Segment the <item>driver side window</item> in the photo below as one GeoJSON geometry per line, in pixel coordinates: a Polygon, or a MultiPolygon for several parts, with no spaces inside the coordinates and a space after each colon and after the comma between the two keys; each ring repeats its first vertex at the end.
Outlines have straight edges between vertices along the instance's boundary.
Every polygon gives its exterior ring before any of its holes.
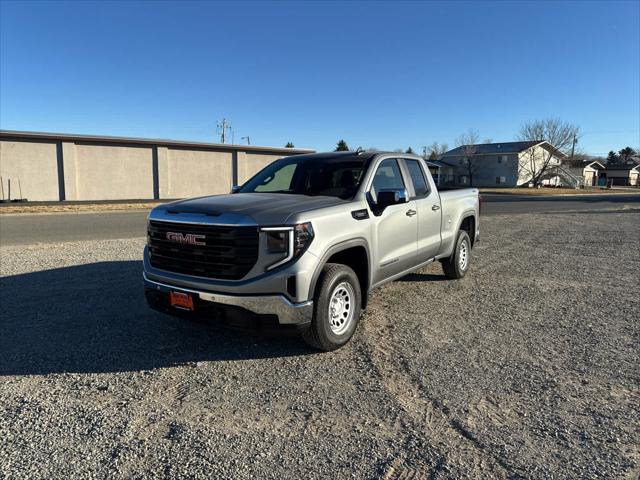
{"type": "Polygon", "coordinates": [[[383,189],[406,189],[398,163],[396,159],[386,159],[380,163],[374,176],[370,192],[373,201],[377,203],[377,193],[383,189]]]}

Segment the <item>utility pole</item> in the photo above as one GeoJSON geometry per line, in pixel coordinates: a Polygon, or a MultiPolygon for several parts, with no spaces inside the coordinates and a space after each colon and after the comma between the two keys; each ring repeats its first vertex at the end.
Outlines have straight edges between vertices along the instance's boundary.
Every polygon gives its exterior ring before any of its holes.
{"type": "Polygon", "coordinates": [[[575,148],[577,142],[577,138],[576,133],[574,133],[573,138],[571,153],[571,162],[573,163],[575,148]]]}
{"type": "Polygon", "coordinates": [[[251,145],[250,141],[250,137],[249,136],[248,136],[241,137],[241,140],[245,140],[247,141],[247,145],[251,145]]]}
{"type": "Polygon", "coordinates": [[[231,126],[229,122],[224,118],[223,117],[222,121],[218,121],[217,124],[217,128],[220,135],[221,141],[222,144],[226,143],[227,131],[231,130],[231,126]]]}
{"type": "Polygon", "coordinates": [[[427,160],[427,146],[423,146],[422,149],[423,154],[422,152],[423,159],[427,160]]]}

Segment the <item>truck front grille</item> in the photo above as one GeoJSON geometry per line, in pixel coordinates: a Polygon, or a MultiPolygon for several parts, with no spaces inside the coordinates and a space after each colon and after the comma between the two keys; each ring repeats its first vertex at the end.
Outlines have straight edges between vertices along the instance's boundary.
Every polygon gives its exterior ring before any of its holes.
{"type": "Polygon", "coordinates": [[[150,221],[148,229],[148,243],[151,267],[172,272],[210,278],[236,280],[245,276],[257,262],[259,247],[259,236],[257,227],[237,226],[221,226],[150,221]]]}

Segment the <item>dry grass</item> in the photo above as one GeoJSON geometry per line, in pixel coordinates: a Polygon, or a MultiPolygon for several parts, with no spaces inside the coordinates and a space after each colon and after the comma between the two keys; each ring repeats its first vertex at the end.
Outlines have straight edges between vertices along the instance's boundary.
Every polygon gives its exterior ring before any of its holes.
{"type": "Polygon", "coordinates": [[[579,189],[567,188],[484,188],[480,188],[481,193],[509,194],[526,195],[560,195],[593,194],[619,194],[640,193],[640,189],[612,189],[590,188],[579,189]]]}
{"type": "Polygon", "coordinates": [[[90,212],[111,211],[134,210],[147,210],[165,202],[161,201],[159,202],[127,203],[96,203],[74,204],[29,205],[28,203],[22,204],[17,203],[0,207],[0,215],[5,214],[15,214],[32,213],[36,214],[47,213],[69,213],[90,212]]]}

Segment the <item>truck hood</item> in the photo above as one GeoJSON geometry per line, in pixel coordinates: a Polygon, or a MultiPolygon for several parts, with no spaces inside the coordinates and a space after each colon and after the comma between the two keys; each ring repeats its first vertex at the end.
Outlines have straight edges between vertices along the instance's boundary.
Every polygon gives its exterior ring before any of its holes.
{"type": "Polygon", "coordinates": [[[308,211],[341,204],[349,202],[335,197],[321,196],[311,196],[287,194],[257,193],[239,193],[202,197],[174,202],[158,207],[164,209],[169,213],[176,214],[184,213],[203,214],[210,216],[216,216],[224,214],[230,214],[249,217],[259,225],[276,225],[285,224],[292,215],[308,211]]]}

